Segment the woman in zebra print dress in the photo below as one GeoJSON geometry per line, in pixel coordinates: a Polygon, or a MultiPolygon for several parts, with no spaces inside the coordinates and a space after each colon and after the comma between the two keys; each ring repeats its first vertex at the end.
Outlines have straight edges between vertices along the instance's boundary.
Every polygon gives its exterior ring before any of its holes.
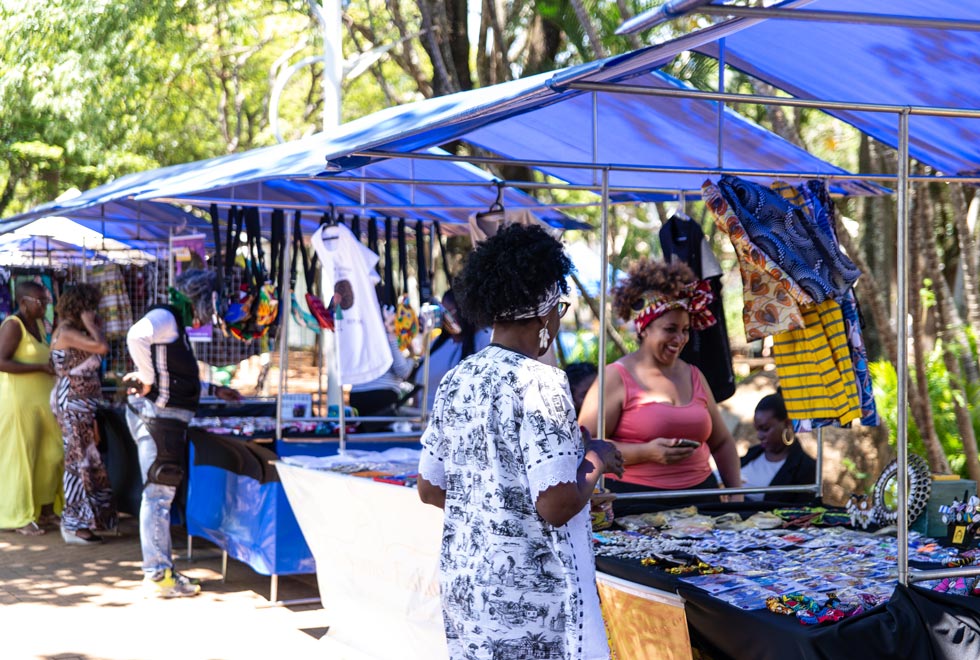
{"type": "Polygon", "coordinates": [[[59,322],[52,336],[52,358],[58,379],[52,395],[54,408],[63,431],[65,462],[64,479],[65,507],[62,515],[61,532],[66,543],[79,545],[102,542],[94,531],[113,529],[116,525],[116,513],[107,472],[99,454],[95,414],[101,395],[100,369],[102,356],[108,352],[109,347],[96,311],[101,297],[100,290],[92,284],[80,284],[66,290],[59,300],[57,307],[59,322]]]}

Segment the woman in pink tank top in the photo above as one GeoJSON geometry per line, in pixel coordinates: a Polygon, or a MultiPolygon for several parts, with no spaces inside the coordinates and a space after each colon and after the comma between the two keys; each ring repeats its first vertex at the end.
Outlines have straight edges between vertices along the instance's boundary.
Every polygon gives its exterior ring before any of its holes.
{"type": "MultiPolygon", "coordinates": [[[[607,478],[606,484],[614,493],[659,490],[715,489],[719,487],[708,460],[713,456],[724,484],[735,488],[741,483],[739,461],[733,438],[724,423],[702,372],[678,358],[687,342],[691,328],[702,329],[716,322],[707,307],[712,295],[709,288],[696,281],[692,271],[682,263],[667,264],[643,258],[632,265],[625,281],[612,291],[614,311],[624,320],[634,319],[640,348],[606,367],[605,390],[605,432],[621,451],[626,466],[622,479],[607,478]]],[[[593,385],[583,405],[579,421],[595,435],[598,421],[598,388],[593,385]]],[[[622,500],[616,507],[617,514],[649,509],[651,504],[663,500],[642,500],[628,506],[622,500]]],[[[684,498],[683,503],[693,503],[699,499],[684,498]]],[[[718,501],[717,495],[699,500],[718,501]]]]}

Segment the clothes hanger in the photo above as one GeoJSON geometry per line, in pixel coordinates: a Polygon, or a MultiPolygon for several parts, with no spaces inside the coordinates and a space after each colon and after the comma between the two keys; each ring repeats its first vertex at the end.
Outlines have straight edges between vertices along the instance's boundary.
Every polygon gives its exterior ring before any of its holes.
{"type": "Polygon", "coordinates": [[[505,220],[505,210],[502,201],[504,183],[498,180],[493,182],[497,189],[497,197],[486,212],[479,212],[475,214],[475,221],[480,230],[488,237],[495,235],[505,220]]]}

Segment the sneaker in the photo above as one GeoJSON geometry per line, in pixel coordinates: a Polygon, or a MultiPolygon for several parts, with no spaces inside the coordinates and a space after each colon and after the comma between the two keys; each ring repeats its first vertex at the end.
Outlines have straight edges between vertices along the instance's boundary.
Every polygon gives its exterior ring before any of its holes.
{"type": "Polygon", "coordinates": [[[147,574],[143,581],[144,587],[152,594],[160,598],[169,598],[193,596],[200,592],[201,588],[198,582],[170,569],[166,569],[151,575],[147,574]]]}

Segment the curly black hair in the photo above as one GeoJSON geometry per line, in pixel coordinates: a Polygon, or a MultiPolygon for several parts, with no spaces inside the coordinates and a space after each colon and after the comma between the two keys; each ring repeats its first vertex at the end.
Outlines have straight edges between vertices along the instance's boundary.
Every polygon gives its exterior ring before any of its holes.
{"type": "Polygon", "coordinates": [[[645,295],[652,292],[665,296],[679,296],[683,287],[697,279],[690,267],[681,262],[666,263],[642,257],[631,264],[624,280],[611,291],[613,300],[612,304],[614,313],[624,321],[629,321],[634,312],[638,311],[646,305],[645,295]]]}
{"type": "Polygon", "coordinates": [[[102,298],[102,293],[98,286],[86,283],[80,283],[67,288],[60,296],[56,305],[56,312],[59,319],[71,321],[76,323],[80,322],[82,311],[96,311],[102,298]]]}
{"type": "Polygon", "coordinates": [[[517,310],[536,306],[556,282],[562,293],[569,293],[566,278],[573,267],[560,242],[549,235],[541,227],[512,224],[476,246],[468,256],[462,269],[452,286],[462,316],[478,327],[487,327],[517,310]]]}

